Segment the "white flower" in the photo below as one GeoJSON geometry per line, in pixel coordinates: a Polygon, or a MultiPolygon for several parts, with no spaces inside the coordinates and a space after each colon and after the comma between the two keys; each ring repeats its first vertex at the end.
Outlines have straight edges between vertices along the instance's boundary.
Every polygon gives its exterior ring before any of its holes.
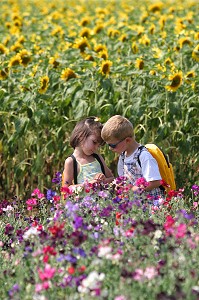
{"type": "Polygon", "coordinates": [[[3,211],[13,211],[15,209],[10,205],[9,205],[5,208],[3,208],[3,211]]]}
{"type": "Polygon", "coordinates": [[[39,235],[39,232],[36,227],[32,227],[30,228],[25,232],[23,236],[24,240],[28,240],[31,236],[34,236],[39,235]]]}
{"type": "Polygon", "coordinates": [[[112,248],[109,246],[103,246],[105,247],[100,247],[98,253],[98,257],[107,257],[109,253],[110,254],[112,252],[112,248]]]}

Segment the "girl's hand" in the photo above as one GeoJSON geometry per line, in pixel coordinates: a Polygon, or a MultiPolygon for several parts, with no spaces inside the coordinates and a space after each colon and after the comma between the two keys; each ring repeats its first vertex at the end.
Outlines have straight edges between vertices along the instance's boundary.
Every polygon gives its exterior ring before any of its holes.
{"type": "Polygon", "coordinates": [[[104,174],[103,173],[99,173],[95,175],[94,180],[100,181],[104,181],[106,178],[104,174]]]}

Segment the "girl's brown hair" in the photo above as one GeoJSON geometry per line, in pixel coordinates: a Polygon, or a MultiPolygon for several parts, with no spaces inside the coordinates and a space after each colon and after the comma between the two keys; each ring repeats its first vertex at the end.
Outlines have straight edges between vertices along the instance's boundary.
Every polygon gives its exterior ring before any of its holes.
{"type": "Polygon", "coordinates": [[[84,119],[77,123],[71,134],[70,140],[70,144],[73,149],[78,146],[89,136],[93,134],[96,135],[97,140],[101,146],[102,145],[105,143],[101,137],[101,131],[103,127],[103,125],[99,122],[97,117],[92,116],[84,119]]]}

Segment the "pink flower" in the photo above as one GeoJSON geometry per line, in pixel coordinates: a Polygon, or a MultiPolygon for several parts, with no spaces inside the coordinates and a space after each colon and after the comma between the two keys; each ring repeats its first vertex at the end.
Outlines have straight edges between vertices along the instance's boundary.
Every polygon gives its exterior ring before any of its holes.
{"type": "Polygon", "coordinates": [[[38,270],[39,276],[42,281],[46,281],[44,280],[49,279],[53,278],[56,271],[56,269],[54,268],[50,268],[52,267],[48,264],[46,264],[44,269],[43,271],[40,269],[38,270]]]}
{"type": "Polygon", "coordinates": [[[187,228],[186,229],[186,224],[180,224],[180,225],[176,227],[177,232],[175,236],[177,237],[175,238],[183,238],[185,236],[187,228]]]}
{"type": "Polygon", "coordinates": [[[136,269],[134,275],[133,274],[133,279],[137,281],[142,281],[143,280],[144,272],[142,269],[136,269]]]}
{"type": "Polygon", "coordinates": [[[148,186],[149,184],[146,180],[145,178],[141,177],[142,178],[138,178],[135,183],[135,185],[141,188],[144,188],[148,186]]]}
{"type": "Polygon", "coordinates": [[[31,196],[36,196],[40,199],[44,197],[44,194],[40,192],[41,191],[37,188],[32,192],[31,196]]]}
{"type": "Polygon", "coordinates": [[[144,276],[148,279],[152,279],[158,275],[158,274],[157,270],[153,267],[148,267],[145,269],[144,276]]]}
{"type": "Polygon", "coordinates": [[[36,292],[38,293],[42,291],[42,290],[46,290],[50,288],[50,282],[49,281],[45,281],[42,283],[36,284],[35,291],[36,292]]]}

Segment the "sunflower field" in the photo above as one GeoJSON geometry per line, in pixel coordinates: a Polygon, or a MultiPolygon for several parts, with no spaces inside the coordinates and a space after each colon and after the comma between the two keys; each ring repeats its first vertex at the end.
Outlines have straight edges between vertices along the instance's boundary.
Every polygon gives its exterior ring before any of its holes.
{"type": "MultiPolygon", "coordinates": [[[[174,165],[178,187],[194,183],[197,177],[198,167],[198,128],[199,82],[198,68],[199,56],[199,30],[198,1],[176,1],[174,6],[171,1],[138,1],[129,0],[121,1],[97,1],[69,0],[65,1],[11,0],[1,0],[0,7],[0,98],[1,103],[0,114],[0,188],[2,196],[23,195],[38,185],[42,191],[50,186],[52,177],[56,171],[63,169],[64,160],[71,151],[68,142],[69,135],[77,121],[85,116],[94,115],[99,117],[103,123],[113,114],[121,114],[130,119],[134,125],[137,140],[143,143],[153,142],[163,148],[174,165]]],[[[115,170],[116,158],[105,147],[102,152],[111,168],[115,170]]]]}
{"type": "Polygon", "coordinates": [[[199,236],[198,231],[199,213],[199,157],[198,153],[199,131],[198,121],[199,99],[199,0],[50,0],[0,0],[0,224],[0,300],[95,300],[152,300],[199,299],[199,236]],[[77,121],[87,116],[97,116],[103,123],[116,113],[127,117],[134,125],[136,140],[143,144],[152,142],[159,145],[169,157],[174,168],[177,186],[176,191],[170,191],[165,198],[148,202],[141,193],[133,193],[125,178],[116,176],[117,157],[105,146],[100,151],[117,178],[110,184],[86,184],[80,189],[61,188],[61,175],[66,157],[73,152],[69,144],[70,134],[77,121]]]}

